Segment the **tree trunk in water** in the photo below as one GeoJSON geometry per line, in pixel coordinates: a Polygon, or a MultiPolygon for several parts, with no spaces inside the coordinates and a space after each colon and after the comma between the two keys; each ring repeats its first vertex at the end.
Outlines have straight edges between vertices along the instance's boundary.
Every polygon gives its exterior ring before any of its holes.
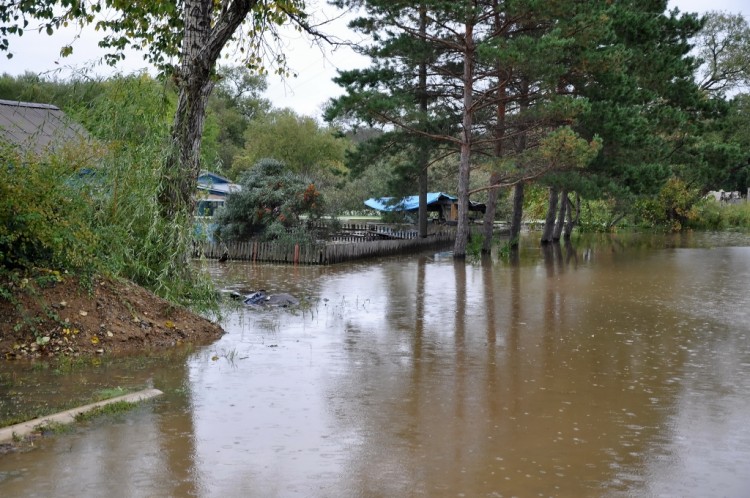
{"type": "MultiPolygon", "coordinates": [[[[511,248],[518,248],[519,244],[523,213],[524,191],[524,184],[520,182],[515,185],[514,190],[513,210],[510,231],[510,244],[511,248]]],[[[526,78],[522,78],[520,84],[519,112],[522,121],[529,107],[528,97],[529,89],[529,83],[526,78]]],[[[527,140],[527,128],[521,123],[515,147],[516,153],[520,155],[526,150],[527,140]]]]}
{"type": "Polygon", "coordinates": [[[467,21],[465,28],[465,43],[463,57],[463,115],[461,139],[458,188],[458,220],[456,238],[454,246],[454,258],[459,259],[465,258],[469,232],[469,222],[468,211],[469,201],[468,195],[469,186],[472,138],[473,100],[473,62],[474,58],[473,21],[467,21]]]}
{"type": "MultiPolygon", "coordinates": [[[[506,89],[506,75],[498,62],[497,73],[498,90],[497,95],[496,120],[494,150],[494,156],[499,159],[503,154],[503,140],[505,132],[505,123],[506,109],[505,105],[506,89]]],[[[483,242],[481,250],[482,254],[490,254],[491,252],[497,203],[499,192],[499,188],[491,188],[488,193],[488,198],[483,223],[483,242]]],[[[498,0],[493,0],[493,7],[495,14],[494,24],[497,29],[501,24],[501,18],[498,0]]],[[[493,171],[490,178],[490,186],[498,184],[500,180],[500,174],[493,171]]]]}
{"type": "MultiPolygon", "coordinates": [[[[422,138],[422,143],[419,148],[420,154],[417,163],[419,170],[418,177],[419,197],[418,220],[418,236],[421,238],[427,238],[427,224],[428,212],[427,208],[428,174],[427,170],[429,162],[428,149],[422,138]]],[[[427,65],[426,61],[421,61],[419,67],[419,105],[423,116],[426,116],[428,107],[427,94],[427,65]]],[[[426,35],[427,15],[425,4],[421,2],[420,7],[420,36],[424,39],[426,35]]]]}
{"type": "MultiPolygon", "coordinates": [[[[491,250],[494,226],[494,221],[496,210],[497,200],[499,192],[497,188],[489,189],[488,198],[486,205],[486,211],[484,216],[482,229],[483,235],[483,242],[481,252],[484,254],[490,254],[491,250]]],[[[490,185],[495,185],[499,180],[499,174],[493,172],[490,178],[490,185]]]]}
{"type": "Polygon", "coordinates": [[[418,221],[418,234],[419,238],[427,238],[428,213],[427,206],[428,181],[427,166],[420,163],[420,170],[418,178],[419,196],[418,221]]]}
{"type": "Polygon", "coordinates": [[[560,193],[559,211],[553,233],[553,241],[560,241],[565,223],[566,213],[568,205],[567,196],[567,189],[562,189],[560,193]]]}
{"type": "Polygon", "coordinates": [[[557,210],[558,199],[559,197],[557,187],[549,187],[549,204],[542,235],[541,242],[543,244],[547,244],[553,242],[553,232],[557,210]]]}
{"type": "Polygon", "coordinates": [[[569,240],[571,236],[573,230],[579,221],[580,215],[580,196],[576,192],[576,203],[575,207],[576,213],[573,217],[573,209],[574,207],[566,194],[565,198],[562,200],[568,203],[567,216],[568,221],[566,224],[564,234],[564,239],[569,240]]]}
{"type": "Polygon", "coordinates": [[[514,186],[513,209],[510,228],[510,247],[518,247],[520,238],[523,213],[524,191],[524,183],[519,183],[514,186]]]}

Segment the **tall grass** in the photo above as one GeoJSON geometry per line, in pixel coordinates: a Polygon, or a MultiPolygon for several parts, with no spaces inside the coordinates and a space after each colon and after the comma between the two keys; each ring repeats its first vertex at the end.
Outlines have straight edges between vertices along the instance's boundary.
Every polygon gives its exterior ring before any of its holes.
{"type": "Polygon", "coordinates": [[[174,112],[174,93],[166,86],[146,76],[138,76],[113,78],[102,83],[102,92],[85,107],[74,111],[92,134],[107,145],[107,153],[96,169],[102,184],[95,198],[96,208],[93,212],[92,225],[100,243],[103,262],[108,271],[125,277],[172,301],[204,307],[213,304],[213,291],[208,279],[196,272],[188,262],[194,234],[192,215],[186,208],[179,210],[178,214],[168,219],[163,216],[158,196],[165,173],[164,166],[169,147],[169,125],[174,112]]]}
{"type": "Polygon", "coordinates": [[[696,218],[690,222],[690,228],[712,230],[750,230],[750,202],[744,202],[736,204],[723,204],[711,199],[705,199],[695,205],[696,218]]]}
{"type": "MultiPolygon", "coordinates": [[[[57,227],[50,236],[43,232],[42,247],[48,252],[66,255],[63,260],[52,258],[60,269],[79,271],[86,266],[96,271],[131,280],[174,302],[211,310],[215,305],[214,292],[209,280],[189,262],[194,232],[191,213],[185,208],[166,220],[158,200],[169,143],[169,127],[174,111],[175,95],[169,87],[143,74],[98,81],[84,79],[66,84],[72,93],[85,98],[63,98],[63,110],[74,120],[82,124],[91,135],[90,143],[77,145],[72,160],[55,153],[38,162],[26,161],[22,176],[39,173],[35,193],[42,203],[57,203],[66,198],[74,199],[69,209],[49,209],[40,223],[57,227]]],[[[25,267],[47,265],[45,261],[27,261],[25,267]]],[[[22,205],[29,200],[15,199],[13,205],[22,205]]],[[[13,169],[3,169],[11,177],[14,173],[13,169]]],[[[8,194],[18,197],[19,189],[8,194]]]]}

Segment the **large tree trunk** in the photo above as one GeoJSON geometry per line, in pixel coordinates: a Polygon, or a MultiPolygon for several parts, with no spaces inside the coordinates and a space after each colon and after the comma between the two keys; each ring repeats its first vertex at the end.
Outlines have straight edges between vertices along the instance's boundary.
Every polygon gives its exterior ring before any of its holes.
{"type": "Polygon", "coordinates": [[[559,193],[556,187],[549,187],[549,203],[541,240],[541,244],[547,244],[553,242],[553,231],[557,212],[557,208],[559,193]]]}
{"type": "MultiPolygon", "coordinates": [[[[427,238],[428,220],[427,198],[428,188],[428,173],[427,169],[429,164],[428,149],[423,138],[420,140],[419,153],[417,164],[419,170],[418,177],[419,197],[418,220],[418,234],[420,238],[427,238]]],[[[427,62],[423,60],[419,65],[419,86],[418,93],[420,110],[422,114],[421,120],[426,120],[428,106],[427,95],[427,62]]],[[[420,33],[421,39],[426,39],[427,15],[427,11],[423,1],[420,5],[420,33]]]]}
{"type": "Polygon", "coordinates": [[[212,74],[221,51],[259,0],[236,0],[229,3],[212,25],[213,0],[184,0],[184,34],[180,66],[177,75],[178,101],[171,134],[172,144],[166,160],[159,199],[164,217],[170,219],[181,213],[192,217],[197,180],[200,170],[200,151],[207,100],[214,86],[212,74]]]}
{"type": "MultiPolygon", "coordinates": [[[[505,106],[506,88],[506,75],[498,63],[497,72],[497,79],[498,87],[497,96],[496,119],[494,149],[494,156],[499,159],[503,154],[503,141],[505,130],[505,122],[506,110],[505,106]]],[[[488,193],[488,198],[483,223],[483,242],[481,250],[483,254],[490,254],[494,232],[494,222],[496,214],[497,201],[499,194],[499,188],[491,188],[488,193]]],[[[500,9],[497,0],[494,0],[493,5],[495,13],[495,18],[494,20],[496,29],[500,27],[501,22],[500,9]]],[[[490,186],[498,184],[500,180],[500,174],[493,171],[490,178],[490,186]]]]}
{"type": "Polygon", "coordinates": [[[565,226],[564,235],[564,239],[569,240],[571,236],[573,230],[578,223],[580,218],[580,195],[576,193],[575,217],[573,214],[574,207],[566,194],[565,198],[563,200],[568,203],[567,216],[568,221],[565,226]]]}
{"type": "Polygon", "coordinates": [[[418,236],[421,238],[426,238],[428,234],[428,215],[427,204],[428,182],[427,166],[420,163],[420,170],[418,178],[419,199],[418,216],[418,236]]]}
{"type": "MultiPolygon", "coordinates": [[[[524,185],[522,181],[515,185],[514,190],[513,210],[510,231],[510,248],[518,248],[519,244],[523,213],[524,191],[524,185]]],[[[520,112],[519,131],[515,147],[516,153],[520,155],[526,150],[527,142],[526,127],[522,121],[529,108],[528,96],[530,84],[523,77],[520,83],[519,108],[520,112]]]]}
{"type": "Polygon", "coordinates": [[[469,197],[468,191],[469,187],[472,138],[473,114],[473,68],[474,58],[473,21],[467,21],[465,28],[465,34],[463,60],[463,114],[461,140],[461,148],[459,168],[458,191],[458,220],[456,238],[454,246],[454,258],[459,259],[465,258],[469,232],[469,219],[468,215],[469,197]]]}
{"type": "Polygon", "coordinates": [[[524,184],[520,182],[514,186],[513,204],[513,208],[510,229],[510,246],[513,248],[517,248],[519,244],[522,225],[524,194],[524,184]]]}
{"type": "Polygon", "coordinates": [[[562,235],[566,217],[566,211],[568,206],[567,189],[562,189],[560,193],[559,211],[553,233],[553,241],[559,241],[562,235]]]}
{"type": "MultiPolygon", "coordinates": [[[[494,228],[494,221],[496,212],[497,200],[499,193],[497,188],[491,188],[488,193],[488,199],[486,205],[486,209],[484,217],[482,230],[483,234],[483,240],[481,252],[484,254],[490,254],[491,252],[492,243],[494,228]]],[[[493,172],[490,178],[490,185],[496,185],[499,181],[499,174],[493,172]]]]}

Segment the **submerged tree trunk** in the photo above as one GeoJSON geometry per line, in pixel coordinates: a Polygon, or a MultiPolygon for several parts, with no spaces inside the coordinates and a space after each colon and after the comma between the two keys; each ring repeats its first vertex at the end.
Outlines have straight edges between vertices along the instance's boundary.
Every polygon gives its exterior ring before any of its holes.
{"type": "Polygon", "coordinates": [[[513,204],[513,208],[510,229],[510,247],[518,247],[519,243],[523,214],[524,192],[524,183],[519,183],[514,186],[513,204]]]}
{"type": "MultiPolygon", "coordinates": [[[[497,96],[494,154],[495,158],[501,158],[503,154],[503,140],[505,132],[505,125],[506,109],[505,105],[506,89],[506,75],[498,62],[497,73],[497,79],[498,87],[497,96]]],[[[483,242],[481,252],[484,254],[491,254],[492,241],[494,233],[494,222],[496,214],[497,200],[499,196],[499,188],[491,188],[488,193],[488,198],[483,223],[483,242]]],[[[494,23],[497,30],[501,23],[500,11],[497,0],[492,3],[495,14],[494,23]]],[[[493,171],[490,177],[490,186],[497,185],[500,181],[500,174],[493,171]]]]}
{"type": "MultiPolygon", "coordinates": [[[[486,205],[486,209],[483,221],[482,234],[483,232],[483,240],[481,252],[484,254],[490,254],[491,250],[494,228],[494,222],[498,195],[499,193],[497,188],[491,188],[488,193],[488,199],[486,205]]],[[[493,172],[490,178],[490,185],[494,185],[498,183],[499,179],[499,175],[493,172]]]]}
{"type": "MultiPolygon", "coordinates": [[[[510,235],[510,244],[511,248],[516,248],[519,246],[521,229],[523,214],[524,192],[524,184],[520,182],[515,185],[514,190],[513,211],[511,220],[510,235]]],[[[526,150],[527,142],[527,128],[523,123],[523,119],[528,111],[529,105],[528,97],[530,85],[526,78],[522,78],[520,84],[519,113],[521,118],[519,121],[519,132],[516,143],[515,148],[516,153],[520,156],[526,150]]]]}
{"type": "Polygon", "coordinates": [[[557,208],[559,193],[556,187],[549,187],[549,203],[541,240],[541,244],[547,244],[553,242],[553,231],[557,212],[557,208]]]}
{"type": "Polygon", "coordinates": [[[552,237],[553,241],[559,241],[562,235],[566,217],[566,213],[568,205],[567,190],[563,188],[560,193],[559,210],[552,237]]]}
{"type": "Polygon", "coordinates": [[[428,181],[427,166],[424,164],[420,164],[420,170],[418,178],[419,199],[418,216],[418,236],[421,238],[427,238],[428,224],[427,195],[428,191],[428,181]]]}
{"type": "Polygon", "coordinates": [[[463,115],[461,139],[461,148],[459,168],[458,191],[458,220],[456,238],[454,246],[454,258],[459,259],[465,258],[469,232],[469,219],[468,215],[469,199],[469,188],[473,117],[473,92],[474,56],[473,21],[469,21],[465,24],[463,63],[463,115]]]}
{"type": "Polygon", "coordinates": [[[564,239],[569,240],[571,236],[572,232],[575,227],[579,223],[580,215],[580,195],[576,192],[575,216],[573,216],[573,211],[574,207],[571,202],[567,194],[563,200],[568,204],[567,215],[568,222],[566,223],[564,233],[564,239]]]}
{"type": "MultiPolygon", "coordinates": [[[[418,236],[421,238],[427,238],[428,220],[427,198],[428,188],[428,173],[427,169],[429,163],[428,150],[423,137],[420,141],[419,152],[419,156],[417,159],[417,167],[419,168],[418,179],[419,197],[418,220],[418,236]]],[[[428,106],[427,95],[427,62],[423,60],[419,65],[419,83],[418,94],[420,110],[422,114],[421,120],[426,120],[428,106]]],[[[420,7],[420,35],[423,40],[426,36],[427,14],[425,5],[421,2],[420,7]]]]}

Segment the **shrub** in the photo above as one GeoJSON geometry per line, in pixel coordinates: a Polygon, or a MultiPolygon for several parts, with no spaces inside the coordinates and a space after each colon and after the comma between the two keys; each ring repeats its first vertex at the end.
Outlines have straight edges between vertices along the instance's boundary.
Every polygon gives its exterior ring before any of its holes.
{"type": "Polygon", "coordinates": [[[88,172],[87,155],[80,153],[81,148],[77,147],[74,155],[71,148],[47,156],[43,159],[30,155],[24,155],[9,146],[0,146],[0,268],[28,270],[35,267],[59,270],[89,270],[96,267],[95,254],[95,235],[89,223],[91,208],[85,178],[88,172]]]}
{"type": "Polygon", "coordinates": [[[641,218],[648,227],[661,228],[671,231],[678,231],[688,227],[689,223],[697,218],[697,211],[695,204],[699,201],[700,197],[697,190],[689,188],[685,182],[678,178],[672,176],[661,189],[657,197],[643,200],[638,203],[638,210],[641,218]]]}
{"type": "Polygon", "coordinates": [[[222,240],[247,240],[254,237],[269,240],[276,240],[286,237],[290,229],[299,226],[301,216],[306,216],[308,220],[317,219],[323,215],[325,204],[322,196],[315,186],[305,176],[287,171],[283,163],[272,159],[263,159],[243,175],[240,181],[241,191],[232,193],[228,196],[224,208],[218,213],[216,237],[222,240]]]}
{"type": "Polygon", "coordinates": [[[703,199],[695,205],[696,217],[688,223],[691,228],[714,230],[739,229],[750,230],[750,203],[746,202],[738,204],[722,204],[712,199],[703,199]]]}

